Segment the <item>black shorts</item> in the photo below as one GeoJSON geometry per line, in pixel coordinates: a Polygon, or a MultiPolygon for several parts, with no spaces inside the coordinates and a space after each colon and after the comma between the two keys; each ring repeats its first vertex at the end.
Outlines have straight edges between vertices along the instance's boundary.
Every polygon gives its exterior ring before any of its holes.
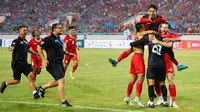
{"type": "Polygon", "coordinates": [[[156,66],[158,67],[152,66],[148,66],[147,71],[147,73],[146,78],[149,79],[153,79],[159,81],[165,81],[166,77],[166,72],[165,65],[160,65],[162,66],[156,66]]]}
{"type": "Polygon", "coordinates": [[[51,74],[56,81],[64,77],[65,75],[64,69],[63,65],[57,64],[58,65],[51,66],[47,66],[46,70],[51,74]]]}
{"type": "Polygon", "coordinates": [[[11,65],[13,72],[13,78],[16,80],[21,80],[21,76],[22,72],[26,77],[28,76],[31,71],[32,73],[32,68],[31,64],[27,64],[29,63],[25,64],[19,64],[11,65]]]}

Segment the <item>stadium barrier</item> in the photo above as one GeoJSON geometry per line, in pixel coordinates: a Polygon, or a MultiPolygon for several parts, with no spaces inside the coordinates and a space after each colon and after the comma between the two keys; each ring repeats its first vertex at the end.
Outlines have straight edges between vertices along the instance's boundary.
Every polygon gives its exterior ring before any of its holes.
{"type": "MultiPolygon", "coordinates": [[[[121,49],[126,48],[130,48],[130,42],[132,41],[128,40],[85,40],[85,43],[84,48],[114,48],[118,49],[123,48],[121,49]]],[[[200,50],[200,40],[183,40],[180,42],[174,42],[173,47],[175,49],[186,49],[193,50],[195,49],[200,50]]],[[[145,46],[145,50],[146,49],[149,47],[145,46]]]]}
{"type": "MultiPolygon", "coordinates": [[[[0,39],[0,46],[5,47],[9,47],[11,44],[13,40],[14,39],[0,39]]],[[[84,48],[84,40],[77,40],[77,42],[76,43],[79,48],[84,48]]],[[[28,39],[28,41],[29,41],[29,40],[28,39]]]]}

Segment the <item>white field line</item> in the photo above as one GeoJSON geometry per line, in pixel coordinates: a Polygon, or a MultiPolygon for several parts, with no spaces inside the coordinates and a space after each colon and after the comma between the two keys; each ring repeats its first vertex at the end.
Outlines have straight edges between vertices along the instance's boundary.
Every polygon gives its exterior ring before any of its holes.
{"type": "MultiPolygon", "coordinates": [[[[71,108],[79,108],[84,109],[99,110],[109,111],[120,112],[142,112],[144,111],[132,110],[125,110],[119,109],[105,108],[90,107],[86,106],[74,106],[71,108]]],[[[18,101],[10,101],[0,100],[0,103],[5,103],[3,104],[7,103],[20,104],[38,105],[42,105],[51,106],[60,106],[57,104],[43,103],[34,102],[30,102],[18,101]]]]}
{"type": "Polygon", "coordinates": [[[89,67],[93,67],[88,64],[99,62],[100,62],[104,61],[102,62],[107,61],[109,60],[96,60],[94,61],[90,61],[86,63],[85,62],[85,66],[89,67]]]}

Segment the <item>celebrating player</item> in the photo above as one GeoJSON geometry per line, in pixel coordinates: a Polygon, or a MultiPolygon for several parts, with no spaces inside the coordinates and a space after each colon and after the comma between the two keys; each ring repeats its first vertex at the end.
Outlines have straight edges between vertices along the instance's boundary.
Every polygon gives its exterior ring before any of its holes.
{"type": "MultiPolygon", "coordinates": [[[[144,107],[140,99],[140,97],[142,90],[143,80],[144,82],[145,67],[143,55],[144,53],[144,44],[140,44],[132,48],[134,52],[134,55],[132,56],[130,68],[130,73],[132,76],[132,78],[128,84],[127,90],[127,94],[125,99],[124,100],[128,105],[132,105],[131,101],[130,100],[130,96],[132,92],[133,86],[137,79],[136,90],[136,96],[134,100],[139,106],[144,107]]],[[[158,33],[152,30],[146,31],[145,32],[145,28],[144,24],[138,23],[135,26],[136,30],[136,34],[134,35],[133,36],[133,40],[134,42],[136,38],[139,39],[141,39],[144,35],[151,34],[156,34],[158,33]]]]}
{"type": "Polygon", "coordinates": [[[167,107],[168,106],[167,99],[167,90],[164,82],[166,77],[165,66],[164,53],[166,48],[164,47],[170,47],[172,46],[172,42],[166,43],[161,41],[162,39],[162,37],[153,35],[154,36],[150,35],[148,36],[150,37],[146,36],[139,40],[135,42],[130,43],[130,44],[132,47],[137,45],[140,44],[144,44],[144,43],[148,44],[149,48],[148,66],[147,72],[148,86],[148,91],[150,102],[149,101],[149,106],[150,108],[154,108],[154,89],[156,79],[158,82],[159,80],[159,84],[161,88],[164,101],[163,106],[167,107]],[[158,45],[159,44],[161,45],[158,45]]]}
{"type": "MultiPolygon", "coordinates": [[[[160,23],[166,22],[166,19],[164,17],[157,15],[157,7],[154,5],[150,5],[148,9],[148,14],[143,16],[140,20],[140,23],[143,23],[145,25],[145,29],[148,30],[153,30],[158,31],[158,26],[159,28],[160,23]]],[[[109,62],[111,63],[113,67],[116,67],[119,62],[127,57],[133,52],[132,49],[129,49],[127,50],[120,54],[120,55],[116,60],[111,58],[109,58],[109,62]]],[[[177,66],[177,70],[180,71],[187,68],[189,67],[178,63],[179,62],[175,59],[174,58],[173,63],[177,66]]]]}
{"type": "MultiPolygon", "coordinates": [[[[36,56],[32,54],[31,57],[31,61],[33,72],[33,77],[36,82],[36,77],[39,73],[40,74],[42,67],[42,59],[38,56],[36,56]]],[[[37,46],[41,43],[42,39],[40,37],[40,31],[38,29],[34,29],[36,30],[33,30],[32,35],[33,39],[30,40],[28,44],[28,45],[34,52],[38,53],[37,48],[37,46]]]]}
{"type": "MultiPolygon", "coordinates": [[[[168,87],[170,94],[170,101],[169,105],[174,107],[177,108],[178,108],[178,105],[176,103],[176,88],[174,80],[174,68],[172,62],[172,58],[174,57],[169,55],[173,54],[172,48],[168,48],[167,52],[164,55],[166,66],[166,73],[169,84],[169,89],[168,87]]],[[[160,25],[161,37],[165,38],[164,39],[164,40],[171,41],[179,41],[179,35],[171,33],[169,33],[170,27],[171,26],[167,23],[161,23],[160,25]]],[[[162,98],[162,94],[161,96],[160,90],[156,90],[159,98],[157,104],[158,105],[162,104],[163,103],[162,98]]],[[[156,89],[159,89],[157,86],[156,89]]]]}
{"type": "Polygon", "coordinates": [[[76,44],[77,37],[76,34],[76,30],[74,26],[71,26],[67,29],[69,29],[69,35],[68,35],[63,39],[65,40],[63,40],[66,45],[66,52],[70,53],[68,54],[70,55],[66,55],[64,61],[64,69],[66,73],[66,71],[68,66],[71,60],[73,60],[74,64],[71,72],[70,73],[71,78],[73,79],[75,78],[73,73],[75,72],[77,68],[79,63],[79,59],[77,50],[79,50],[79,49],[76,44]]]}

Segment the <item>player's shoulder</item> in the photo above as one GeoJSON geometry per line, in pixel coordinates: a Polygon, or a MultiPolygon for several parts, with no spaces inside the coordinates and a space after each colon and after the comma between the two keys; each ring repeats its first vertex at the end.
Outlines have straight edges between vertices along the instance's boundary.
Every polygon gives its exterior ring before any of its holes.
{"type": "Polygon", "coordinates": [[[146,14],[142,16],[142,18],[147,19],[150,17],[148,16],[150,15],[146,14]]]}
{"type": "Polygon", "coordinates": [[[67,35],[63,38],[66,39],[70,37],[71,36],[67,35]]]}
{"type": "Polygon", "coordinates": [[[163,36],[162,38],[161,35],[156,35],[156,39],[157,39],[161,41],[163,40],[163,36]]]}
{"type": "Polygon", "coordinates": [[[164,16],[158,15],[156,15],[156,18],[164,20],[166,20],[164,16]]]}

